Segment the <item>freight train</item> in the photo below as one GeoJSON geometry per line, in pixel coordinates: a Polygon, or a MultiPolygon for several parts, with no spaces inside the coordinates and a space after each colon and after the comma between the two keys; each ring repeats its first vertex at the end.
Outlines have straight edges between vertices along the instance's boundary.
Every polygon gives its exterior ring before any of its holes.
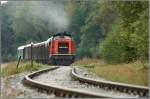
{"type": "Polygon", "coordinates": [[[43,42],[31,44],[29,44],[22,46],[18,47],[18,58],[20,58],[22,60],[31,60],[31,59],[37,62],[40,62],[45,64],[62,65],[69,65],[74,62],[75,58],[75,54],[76,50],[75,49],[75,45],[74,41],[72,37],[73,36],[65,32],[61,32],[63,33],[59,33],[55,34],[47,40],[43,42]]]}

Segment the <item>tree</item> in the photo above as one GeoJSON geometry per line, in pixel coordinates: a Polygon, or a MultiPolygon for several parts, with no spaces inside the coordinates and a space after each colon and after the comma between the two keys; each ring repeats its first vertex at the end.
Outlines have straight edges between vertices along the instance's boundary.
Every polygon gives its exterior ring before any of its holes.
{"type": "Polygon", "coordinates": [[[0,10],[1,10],[0,14],[1,16],[1,49],[2,57],[2,61],[8,61],[10,59],[15,59],[15,46],[14,41],[15,43],[14,38],[14,34],[10,26],[11,22],[12,24],[11,18],[12,14],[11,12],[14,7],[13,7],[8,4],[7,5],[3,5],[0,10]]]}
{"type": "Polygon", "coordinates": [[[71,18],[70,27],[69,31],[72,31],[73,32],[73,36],[77,46],[77,48],[79,44],[81,40],[80,41],[81,37],[81,28],[84,24],[85,26],[85,20],[89,13],[90,8],[91,6],[91,2],[86,1],[82,0],[84,1],[71,1],[67,4],[67,8],[66,8],[71,18]]]}
{"type": "Polygon", "coordinates": [[[116,63],[121,62],[129,62],[134,61],[139,59],[142,60],[148,59],[148,1],[122,1],[124,2],[118,1],[120,2],[114,2],[114,7],[116,10],[118,14],[118,17],[116,23],[113,25],[115,26],[114,28],[107,36],[100,48],[101,48],[101,52],[103,55],[104,59],[108,62],[112,62],[116,63]]]}
{"type": "Polygon", "coordinates": [[[86,17],[85,25],[81,27],[81,33],[82,33],[80,46],[81,50],[80,49],[80,54],[84,56],[96,57],[100,57],[100,54],[98,50],[99,43],[101,43],[105,37],[108,32],[109,31],[111,30],[111,26],[115,19],[115,13],[112,9],[111,7],[111,3],[107,1],[97,1],[97,3],[94,3],[91,8],[91,11],[88,13],[90,13],[88,17],[86,17]]]}

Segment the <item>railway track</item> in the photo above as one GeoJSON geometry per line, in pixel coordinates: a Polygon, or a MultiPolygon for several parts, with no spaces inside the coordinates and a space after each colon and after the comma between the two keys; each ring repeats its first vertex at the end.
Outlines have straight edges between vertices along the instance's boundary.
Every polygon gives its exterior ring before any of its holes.
{"type": "MultiPolygon", "coordinates": [[[[42,70],[26,75],[23,81],[24,84],[35,88],[39,91],[43,92],[43,91],[49,94],[52,93],[54,93],[56,97],[88,97],[107,98],[136,98],[140,96],[136,94],[133,94],[125,93],[113,90],[110,90],[111,88],[113,89],[115,86],[110,88],[109,86],[106,91],[106,85],[102,84],[97,84],[101,82],[98,82],[94,81],[87,79],[86,78],[86,81],[84,77],[81,77],[77,74],[76,69],[69,67],[55,67],[51,68],[42,70]],[[84,79],[85,80],[84,83],[83,82],[84,79]],[[80,81],[82,82],[79,82],[80,81]],[[105,89],[104,87],[105,86],[105,89]]],[[[115,88],[118,89],[118,87],[115,88]]]]}

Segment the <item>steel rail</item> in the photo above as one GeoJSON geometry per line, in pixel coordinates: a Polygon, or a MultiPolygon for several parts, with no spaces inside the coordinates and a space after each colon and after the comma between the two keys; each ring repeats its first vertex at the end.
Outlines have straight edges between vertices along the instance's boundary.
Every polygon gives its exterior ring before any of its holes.
{"type": "MultiPolygon", "coordinates": [[[[86,97],[91,98],[89,97],[96,98],[120,98],[119,96],[107,95],[99,93],[90,92],[77,89],[68,88],[60,86],[52,85],[40,82],[33,79],[34,77],[38,76],[43,73],[60,68],[58,67],[54,67],[52,68],[46,69],[35,72],[32,73],[25,76],[23,80],[23,84],[27,85],[31,87],[38,88],[39,91],[46,91],[48,94],[53,93],[56,95],[54,96],[63,97],[86,97]]],[[[132,96],[131,98],[133,98],[132,96]]]]}
{"type": "Polygon", "coordinates": [[[149,88],[144,86],[133,85],[131,84],[127,84],[115,82],[110,81],[98,80],[93,79],[82,76],[78,74],[77,73],[77,69],[75,68],[73,68],[71,72],[71,76],[75,79],[81,81],[79,82],[83,82],[99,86],[101,88],[103,88],[109,90],[115,90],[121,92],[129,93],[130,94],[139,95],[141,97],[149,97],[149,88]]]}

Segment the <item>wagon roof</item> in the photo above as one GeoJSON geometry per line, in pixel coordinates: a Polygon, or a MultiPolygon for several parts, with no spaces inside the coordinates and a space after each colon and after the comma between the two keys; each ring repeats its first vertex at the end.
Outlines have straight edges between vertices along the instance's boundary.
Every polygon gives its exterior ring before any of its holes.
{"type": "Polygon", "coordinates": [[[20,46],[19,45],[18,50],[25,49],[23,48],[27,47],[31,46],[31,44],[28,44],[26,45],[20,46]]]}
{"type": "Polygon", "coordinates": [[[19,45],[18,50],[24,49],[25,46],[20,46],[19,45]]]}
{"type": "Polygon", "coordinates": [[[44,42],[35,43],[34,46],[42,45],[45,44],[45,40],[44,42]]]}
{"type": "MultiPolygon", "coordinates": [[[[42,42],[32,44],[34,45],[32,46],[37,46],[45,44],[43,45],[45,45],[49,43],[52,39],[52,37],[47,40],[42,42]]],[[[25,49],[23,48],[28,47],[32,45],[30,44],[26,44],[28,45],[23,45],[18,47],[18,50],[25,49]]]]}

